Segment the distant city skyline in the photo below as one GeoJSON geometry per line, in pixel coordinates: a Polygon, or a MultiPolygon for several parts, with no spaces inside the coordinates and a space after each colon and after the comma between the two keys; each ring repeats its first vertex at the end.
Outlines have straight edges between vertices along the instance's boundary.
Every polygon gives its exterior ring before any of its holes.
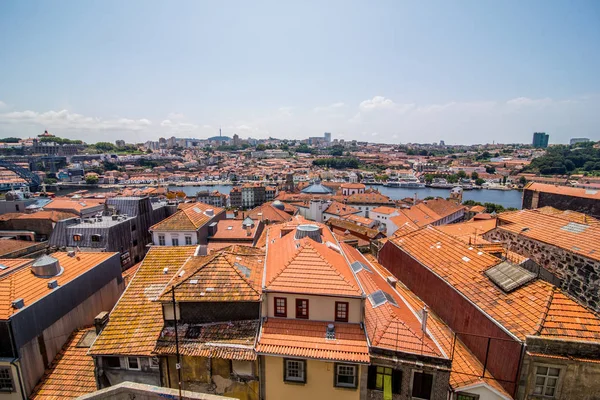
{"type": "Polygon", "coordinates": [[[582,1],[572,4],[556,0],[520,2],[466,1],[452,4],[442,1],[419,3],[384,1],[376,3],[339,1],[286,4],[279,2],[233,3],[128,1],[82,2],[4,1],[0,5],[0,136],[34,137],[46,130],[56,135],[90,142],[124,140],[138,143],[170,136],[204,138],[218,135],[260,138],[303,139],[331,131],[331,138],[388,143],[429,143],[444,140],[446,144],[505,143],[531,143],[532,132],[541,131],[550,134],[550,143],[568,143],[574,136],[600,140],[600,53],[600,2],[582,1]]]}

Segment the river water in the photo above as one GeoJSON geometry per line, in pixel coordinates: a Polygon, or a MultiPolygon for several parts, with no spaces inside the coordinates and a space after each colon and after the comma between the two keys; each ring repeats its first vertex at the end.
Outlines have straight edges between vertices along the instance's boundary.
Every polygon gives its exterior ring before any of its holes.
{"type": "MultiPolygon", "coordinates": [[[[520,209],[522,201],[522,192],[515,190],[505,191],[497,190],[482,189],[478,190],[463,191],[463,200],[472,200],[483,203],[489,202],[499,204],[506,208],[511,207],[520,209]]],[[[451,189],[427,188],[418,189],[396,188],[387,187],[380,185],[376,185],[372,186],[368,185],[368,187],[372,187],[378,190],[383,194],[393,199],[398,200],[408,197],[412,198],[416,192],[419,199],[431,196],[447,198],[451,189]]],[[[183,191],[188,195],[195,195],[198,191],[205,190],[217,190],[222,193],[229,194],[232,186],[226,185],[216,185],[212,186],[182,186],[184,187],[168,186],[171,191],[183,191]]]]}

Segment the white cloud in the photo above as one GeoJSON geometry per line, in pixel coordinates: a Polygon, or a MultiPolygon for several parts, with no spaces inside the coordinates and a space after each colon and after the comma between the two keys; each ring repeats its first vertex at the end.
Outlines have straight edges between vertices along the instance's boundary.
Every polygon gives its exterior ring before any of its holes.
{"type": "Polygon", "coordinates": [[[371,99],[363,101],[359,104],[359,108],[364,111],[376,109],[391,109],[395,107],[396,103],[390,99],[388,99],[382,96],[376,96],[371,99]]]}
{"type": "Polygon", "coordinates": [[[7,104],[5,102],[1,101],[0,102],[0,109],[6,108],[7,106],[7,104]]]}
{"type": "Polygon", "coordinates": [[[507,101],[506,104],[510,106],[520,107],[537,106],[546,106],[552,104],[553,100],[550,98],[533,99],[526,97],[519,97],[507,101]]]}
{"type": "Polygon", "coordinates": [[[345,103],[341,102],[337,102],[326,106],[316,107],[312,110],[317,113],[327,111],[331,111],[345,107],[345,103]]]}
{"type": "Polygon", "coordinates": [[[172,120],[181,120],[185,117],[183,113],[172,112],[167,115],[167,119],[172,120]]]}
{"type": "Polygon", "coordinates": [[[52,129],[81,130],[131,130],[136,131],[145,129],[152,124],[150,120],[144,118],[140,119],[121,118],[107,119],[96,117],[91,117],[69,112],[68,110],[53,111],[49,111],[41,113],[29,110],[24,110],[0,114],[0,122],[14,124],[37,125],[45,128],[52,129]]]}
{"type": "Polygon", "coordinates": [[[278,110],[279,113],[284,116],[288,117],[292,116],[292,113],[293,107],[280,107],[278,110]]]}

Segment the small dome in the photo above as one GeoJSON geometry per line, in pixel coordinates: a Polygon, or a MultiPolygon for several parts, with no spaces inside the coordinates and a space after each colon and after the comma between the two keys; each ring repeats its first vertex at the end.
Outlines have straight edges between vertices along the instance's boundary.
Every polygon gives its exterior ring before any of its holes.
{"type": "Polygon", "coordinates": [[[319,183],[314,183],[311,185],[303,189],[301,192],[305,194],[332,194],[332,190],[318,182],[319,183]]]}
{"type": "Polygon", "coordinates": [[[273,207],[283,211],[285,210],[285,206],[281,201],[277,200],[275,200],[272,204],[273,207]]]}

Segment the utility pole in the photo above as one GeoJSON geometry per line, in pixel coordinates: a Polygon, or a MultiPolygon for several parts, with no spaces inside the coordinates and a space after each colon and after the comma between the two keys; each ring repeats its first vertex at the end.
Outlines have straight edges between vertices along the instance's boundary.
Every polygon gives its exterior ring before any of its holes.
{"type": "Polygon", "coordinates": [[[173,284],[172,289],[173,315],[174,319],[175,337],[176,349],[176,368],[178,375],[178,380],[179,400],[182,400],[182,388],[181,365],[181,358],[179,350],[178,330],[177,321],[177,314],[175,296],[175,287],[173,284]]]}

